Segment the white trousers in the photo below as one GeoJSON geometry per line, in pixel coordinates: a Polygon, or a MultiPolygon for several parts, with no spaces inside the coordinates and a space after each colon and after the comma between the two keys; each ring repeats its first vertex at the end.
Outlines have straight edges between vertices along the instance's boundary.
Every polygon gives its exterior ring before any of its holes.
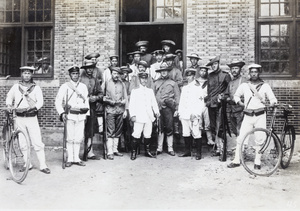
{"type": "Polygon", "coordinates": [[[201,134],[200,123],[201,121],[197,119],[196,118],[193,122],[188,119],[179,119],[181,120],[182,128],[182,136],[184,137],[188,137],[192,135],[193,137],[193,138],[197,139],[201,138],[201,134]]]}
{"type": "Polygon", "coordinates": [[[80,150],[80,145],[84,138],[84,131],[85,121],[83,120],[81,121],[67,120],[67,146],[68,158],[68,162],[79,162],[80,160],[79,156],[80,150]]]}
{"type": "Polygon", "coordinates": [[[150,121],[146,123],[144,123],[134,122],[133,131],[132,136],[137,139],[138,139],[142,136],[141,135],[143,131],[144,138],[151,138],[152,128],[152,122],[150,121]]]}
{"type": "MultiPolygon", "coordinates": [[[[232,163],[240,163],[240,152],[241,144],[245,135],[249,132],[254,128],[266,128],[266,114],[262,114],[264,115],[254,116],[250,116],[244,115],[244,117],[243,122],[242,122],[239,136],[237,138],[237,144],[235,153],[235,157],[232,163]]],[[[255,164],[260,165],[260,154],[256,153],[255,164]]],[[[264,138],[261,133],[254,134],[259,142],[259,140],[263,140],[264,138]]],[[[262,143],[260,143],[256,143],[259,145],[262,143]]],[[[255,151],[258,152],[258,150],[255,151]]]]}
{"type": "MultiPolygon", "coordinates": [[[[47,167],[45,159],[44,144],[42,141],[41,132],[38,122],[37,116],[33,117],[17,117],[16,119],[16,123],[17,127],[21,129],[25,134],[30,141],[36,152],[38,160],[39,160],[40,168],[41,170],[47,167]]],[[[20,146],[22,151],[26,150],[25,147],[22,147],[22,143],[26,143],[25,142],[24,138],[22,141],[22,136],[20,136],[20,146]]],[[[27,153],[24,153],[24,155],[27,155],[27,153]]],[[[28,158],[24,157],[24,160],[28,158]]]]}
{"type": "Polygon", "coordinates": [[[107,155],[110,155],[116,152],[118,152],[118,148],[117,150],[118,146],[119,138],[107,138],[107,144],[106,142],[107,148],[107,155]]]}

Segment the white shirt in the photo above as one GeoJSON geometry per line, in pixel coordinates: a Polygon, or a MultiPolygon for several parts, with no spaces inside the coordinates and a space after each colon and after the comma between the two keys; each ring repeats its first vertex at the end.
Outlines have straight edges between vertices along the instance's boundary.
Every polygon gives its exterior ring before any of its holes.
{"type": "Polygon", "coordinates": [[[140,87],[132,90],[129,105],[129,112],[131,117],[135,116],[136,118],[136,122],[143,123],[149,122],[149,121],[153,122],[155,119],[154,114],[159,113],[159,110],[157,102],[152,89],[146,87],[141,85],[140,87]]]}
{"type": "MultiPolygon", "coordinates": [[[[27,87],[20,84],[16,84],[14,85],[13,85],[9,92],[8,92],[6,100],[6,105],[8,105],[12,106],[14,101],[14,107],[23,108],[29,108],[30,106],[25,96],[20,92],[19,87],[24,90],[25,93],[28,88],[27,87]],[[19,103],[19,107],[18,105],[19,103]]],[[[27,95],[35,102],[35,106],[37,109],[38,111],[43,105],[43,96],[41,88],[37,85],[35,85],[34,89],[27,95]]]]}
{"type": "MultiPolygon", "coordinates": [[[[60,87],[57,95],[55,101],[55,106],[58,113],[60,116],[64,111],[64,104],[63,104],[66,100],[66,96],[68,92],[68,105],[72,108],[89,108],[88,90],[85,84],[78,82],[76,83],[72,81],[64,83],[61,87],[60,87]],[[68,83],[72,83],[83,97],[85,101],[80,97],[79,98],[78,94],[69,87],[68,83]]],[[[76,120],[81,121],[85,119],[87,114],[88,115],[89,115],[89,111],[85,114],[68,114],[68,119],[76,120]]]]}
{"type": "Polygon", "coordinates": [[[162,63],[163,62],[157,62],[153,64],[150,66],[150,74],[153,79],[153,80],[157,80],[160,76],[161,74],[159,72],[155,72],[155,70],[160,69],[160,67],[162,63]]]}
{"type": "Polygon", "coordinates": [[[255,89],[257,85],[252,84],[249,82],[245,82],[247,83],[242,83],[237,89],[234,95],[234,100],[236,103],[240,101],[241,100],[241,96],[244,96],[244,100],[245,108],[250,109],[256,109],[263,108],[265,107],[264,103],[266,98],[267,97],[271,104],[277,103],[277,100],[269,84],[264,83],[261,87],[258,92],[259,94],[263,99],[264,100],[259,99],[251,90],[249,86],[250,86],[254,89],[255,89]]]}
{"type": "Polygon", "coordinates": [[[178,110],[179,116],[182,119],[189,119],[192,114],[197,116],[201,115],[203,111],[205,106],[204,101],[204,97],[206,96],[206,92],[202,89],[202,86],[196,84],[195,80],[182,88],[182,90],[180,98],[178,110]]]}

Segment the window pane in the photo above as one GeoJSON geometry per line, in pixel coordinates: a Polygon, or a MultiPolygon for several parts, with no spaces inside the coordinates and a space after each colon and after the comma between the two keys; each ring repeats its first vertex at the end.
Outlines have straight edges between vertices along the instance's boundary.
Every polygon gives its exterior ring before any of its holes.
{"type": "Polygon", "coordinates": [[[182,0],[175,0],[174,2],[174,6],[181,6],[182,4],[182,0]]]}
{"type": "Polygon", "coordinates": [[[271,25],[271,36],[279,36],[279,25],[271,25]]]}
{"type": "Polygon", "coordinates": [[[37,10],[43,10],[43,0],[37,0],[37,10]]]}
{"type": "Polygon", "coordinates": [[[44,0],[44,9],[47,9],[45,10],[50,9],[51,9],[51,0],[44,0]]]}
{"type": "Polygon", "coordinates": [[[36,45],[36,50],[40,51],[43,50],[43,46],[41,41],[38,42],[37,40],[36,45]]]}
{"type": "Polygon", "coordinates": [[[44,50],[50,50],[51,48],[51,42],[49,41],[45,41],[44,44],[44,50]]]}
{"type": "Polygon", "coordinates": [[[288,73],[290,68],[289,66],[289,62],[282,62],[281,64],[280,62],[280,66],[279,69],[280,67],[279,71],[283,72],[288,73]]]}
{"type": "Polygon", "coordinates": [[[164,10],[165,18],[172,18],[173,16],[173,8],[171,7],[166,7],[164,10]]]}
{"type": "Polygon", "coordinates": [[[10,0],[6,0],[6,10],[12,10],[12,1],[10,0]]]}
{"type": "Polygon", "coordinates": [[[14,10],[20,10],[20,0],[14,0],[14,10]]]}
{"type": "Polygon", "coordinates": [[[157,6],[164,6],[164,0],[157,0],[157,6]]]}
{"type": "Polygon", "coordinates": [[[261,38],[261,46],[262,48],[266,48],[270,46],[269,43],[269,38],[261,38]]]}
{"type": "Polygon", "coordinates": [[[51,39],[51,29],[45,29],[44,32],[44,39],[51,39]]]}
{"type": "Polygon", "coordinates": [[[262,67],[262,71],[265,72],[269,72],[269,63],[267,62],[263,62],[261,63],[262,67]]]}
{"type": "Polygon", "coordinates": [[[12,12],[6,12],[6,21],[7,23],[12,22],[12,12]]]}
{"type": "Polygon", "coordinates": [[[271,50],[270,53],[270,59],[273,60],[279,60],[280,56],[280,51],[278,50],[271,50]]]}
{"type": "Polygon", "coordinates": [[[173,0],[165,0],[165,5],[168,6],[173,6],[173,0]]]}
{"type": "Polygon", "coordinates": [[[157,8],[157,19],[164,19],[164,8],[157,8]]]}
{"type": "Polygon", "coordinates": [[[33,51],[34,49],[34,42],[30,41],[28,43],[28,49],[29,51],[33,51]]]}
{"type": "Polygon", "coordinates": [[[149,0],[134,0],[136,1],[128,0],[123,0],[122,11],[123,11],[122,16],[121,22],[140,22],[149,21],[149,15],[150,15],[149,11],[150,9],[149,0]]]}
{"type": "Polygon", "coordinates": [[[269,60],[270,59],[269,55],[269,51],[267,50],[261,50],[261,59],[264,60],[269,60]]]}
{"type": "Polygon", "coordinates": [[[289,51],[287,50],[283,50],[282,52],[281,50],[280,60],[289,60],[290,56],[289,55],[289,51]]]}
{"type": "Polygon", "coordinates": [[[280,39],[280,47],[287,48],[289,47],[289,37],[284,37],[280,39]]]}
{"type": "Polygon", "coordinates": [[[20,22],[20,12],[14,12],[14,22],[20,22]]]}
{"type": "Polygon", "coordinates": [[[43,20],[43,11],[37,11],[36,14],[36,21],[38,22],[42,22],[43,20]]]}
{"type": "Polygon", "coordinates": [[[269,2],[269,0],[261,0],[262,3],[269,2]]]}
{"type": "Polygon", "coordinates": [[[37,29],[36,32],[36,39],[38,40],[42,40],[43,38],[43,30],[41,29],[37,29]]]}
{"type": "Polygon", "coordinates": [[[31,22],[35,22],[35,11],[29,11],[28,14],[28,21],[31,22]]]}
{"type": "Polygon", "coordinates": [[[279,16],[279,4],[271,4],[271,16],[279,16]]]}
{"type": "Polygon", "coordinates": [[[269,36],[269,25],[261,25],[261,36],[269,36]]]}
{"type": "Polygon", "coordinates": [[[288,31],[288,25],[282,25],[284,24],[280,25],[280,34],[281,36],[285,36],[289,34],[288,31]]]}
{"type": "Polygon", "coordinates": [[[35,10],[36,9],[35,6],[35,0],[29,0],[28,6],[28,10],[35,10]]]}
{"type": "Polygon", "coordinates": [[[289,4],[287,3],[283,3],[285,4],[280,4],[280,15],[282,16],[289,15],[289,4]]]}
{"type": "Polygon", "coordinates": [[[279,38],[275,37],[271,37],[271,47],[279,47],[279,38]]]}
{"type": "Polygon", "coordinates": [[[261,7],[261,12],[260,10],[261,16],[270,16],[269,11],[269,5],[267,4],[262,4],[261,7]]]}
{"type": "Polygon", "coordinates": [[[271,72],[278,72],[279,70],[279,62],[271,62],[270,64],[270,68],[271,72]]]}
{"type": "Polygon", "coordinates": [[[181,11],[181,7],[174,7],[174,18],[177,18],[182,16],[181,11]]]}
{"type": "Polygon", "coordinates": [[[44,13],[44,20],[45,22],[50,21],[51,21],[51,10],[45,10],[44,13]]]}
{"type": "Polygon", "coordinates": [[[4,22],[4,12],[1,12],[0,10],[0,22],[4,22]]]}

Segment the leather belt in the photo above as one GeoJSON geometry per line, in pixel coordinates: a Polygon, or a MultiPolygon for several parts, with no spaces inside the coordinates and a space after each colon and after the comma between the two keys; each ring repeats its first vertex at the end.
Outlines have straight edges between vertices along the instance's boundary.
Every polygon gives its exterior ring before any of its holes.
{"type": "Polygon", "coordinates": [[[16,112],[16,115],[20,117],[33,117],[37,115],[37,113],[35,112],[27,113],[29,112],[20,113],[16,112]]]}
{"type": "Polygon", "coordinates": [[[250,116],[257,116],[261,115],[265,113],[265,108],[262,108],[258,109],[244,109],[244,111],[243,111],[245,115],[250,116]]]}
{"type": "Polygon", "coordinates": [[[78,114],[76,115],[80,114],[84,114],[88,112],[86,111],[74,110],[70,110],[70,114],[78,114]]]}

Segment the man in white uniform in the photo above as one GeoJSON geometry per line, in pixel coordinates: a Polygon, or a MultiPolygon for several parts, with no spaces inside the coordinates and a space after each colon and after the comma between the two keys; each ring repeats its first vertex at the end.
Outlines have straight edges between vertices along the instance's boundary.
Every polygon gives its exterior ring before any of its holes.
{"type": "MultiPolygon", "coordinates": [[[[270,86],[260,79],[259,75],[261,71],[261,65],[253,64],[249,66],[250,81],[241,84],[236,91],[234,95],[234,101],[239,105],[244,106],[244,118],[241,127],[239,136],[237,138],[237,143],[234,160],[226,167],[230,168],[234,168],[240,166],[240,148],[243,137],[254,128],[266,128],[266,115],[265,108],[266,96],[272,105],[277,104],[277,100],[270,86]],[[243,103],[240,96],[244,96],[244,103],[243,103]]],[[[260,169],[261,159],[261,154],[256,153],[254,169],[260,169]]]]}
{"type": "Polygon", "coordinates": [[[146,87],[147,82],[148,78],[148,73],[140,72],[138,76],[140,80],[140,86],[137,88],[132,90],[129,106],[129,112],[131,117],[131,121],[134,123],[132,136],[133,136],[132,144],[132,148],[131,159],[134,160],[136,159],[137,148],[141,137],[141,133],[143,132],[144,137],[145,155],[148,157],[154,157],[150,151],[150,141],[152,130],[152,124],[156,118],[160,117],[158,105],[154,93],[152,89],[146,87]]]}
{"type": "Polygon", "coordinates": [[[181,94],[178,108],[179,118],[181,122],[182,126],[182,135],[184,139],[185,145],[185,153],[179,156],[184,157],[191,156],[192,137],[195,141],[197,145],[197,152],[196,159],[199,160],[201,159],[201,155],[202,141],[201,137],[202,121],[202,114],[205,107],[204,100],[205,94],[202,89],[194,79],[197,69],[189,68],[185,70],[185,72],[188,83],[186,86],[183,86],[181,94]]]}
{"type": "Polygon", "coordinates": [[[57,95],[55,101],[55,107],[63,122],[66,122],[67,128],[67,144],[68,160],[65,167],[69,167],[75,164],[81,166],[85,166],[84,162],[80,160],[79,155],[80,149],[80,145],[84,138],[84,128],[86,117],[89,113],[89,106],[88,91],[87,86],[79,81],[79,67],[73,66],[68,69],[71,80],[65,83],[60,87],[57,95]],[[69,107],[66,113],[65,106],[66,100],[69,107]],[[69,97],[66,99],[67,95],[69,97]]]}
{"type": "MultiPolygon", "coordinates": [[[[30,139],[36,153],[40,165],[40,169],[42,173],[50,174],[50,169],[47,167],[45,159],[44,144],[42,141],[40,126],[39,125],[37,115],[38,110],[40,110],[43,105],[43,96],[41,88],[32,81],[32,76],[35,69],[36,68],[32,67],[25,66],[20,68],[21,72],[21,76],[22,80],[11,88],[7,95],[6,101],[6,105],[10,108],[16,108],[16,124],[30,139]],[[14,101],[14,106],[12,105],[14,101]]],[[[32,169],[32,164],[30,164],[29,169],[32,169]]],[[[24,155],[28,155],[25,152],[24,155]]],[[[27,160],[26,156],[24,159],[27,160]]],[[[19,142],[22,143],[22,141],[19,142]]]]}

